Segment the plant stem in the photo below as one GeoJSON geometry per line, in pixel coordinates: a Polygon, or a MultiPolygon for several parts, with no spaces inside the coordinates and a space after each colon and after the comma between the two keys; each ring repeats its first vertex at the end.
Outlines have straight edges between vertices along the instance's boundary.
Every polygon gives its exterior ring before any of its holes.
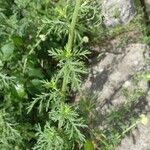
{"type": "MultiPolygon", "coordinates": [[[[27,56],[27,58],[25,58],[23,66],[23,73],[25,73],[27,65],[28,59],[28,58],[40,44],[42,41],[42,39],[40,39],[40,41],[39,39],[33,47],[32,47],[27,56]]],[[[39,37],[40,34],[43,29],[44,29],[45,25],[43,26],[42,26],[37,35],[36,38],[39,37]]],[[[47,30],[49,31],[45,34],[45,37],[48,36],[51,30],[47,30]]]]}
{"type": "Polygon", "coordinates": [[[69,34],[67,46],[67,50],[71,51],[72,49],[74,37],[75,26],[77,21],[77,18],[79,13],[81,2],[81,0],[76,0],[76,3],[72,18],[72,21],[71,22],[69,34]]]}
{"type": "MultiPolygon", "coordinates": [[[[74,33],[77,20],[77,19],[79,12],[81,4],[81,1],[83,0],[76,0],[76,3],[72,18],[72,19],[69,31],[68,41],[66,46],[67,50],[67,51],[71,51],[72,49],[74,37],[74,33]]],[[[62,85],[62,92],[65,93],[66,87],[66,82],[65,77],[64,77],[62,85]]]]}
{"type": "Polygon", "coordinates": [[[128,128],[121,133],[123,134],[121,134],[116,138],[118,139],[122,136],[126,134],[128,132],[135,127],[136,127],[139,122],[137,121],[128,128]]]}

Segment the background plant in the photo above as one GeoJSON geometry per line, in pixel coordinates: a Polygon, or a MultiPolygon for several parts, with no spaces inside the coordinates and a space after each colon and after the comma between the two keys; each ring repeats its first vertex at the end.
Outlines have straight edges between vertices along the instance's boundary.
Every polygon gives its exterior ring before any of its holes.
{"type": "MultiPolygon", "coordinates": [[[[112,30],[107,30],[103,24],[101,13],[101,5],[99,0],[87,0],[83,1],[77,0],[78,3],[72,0],[59,0],[55,1],[51,0],[0,0],[0,101],[0,149],[4,150],[15,149],[23,150],[34,149],[43,150],[48,149],[62,149],[66,150],[75,149],[94,149],[93,141],[98,137],[96,133],[92,131],[90,124],[94,114],[90,113],[87,120],[87,113],[92,111],[94,103],[89,104],[85,101],[79,111],[79,105],[74,105],[74,101],[76,94],[81,95],[80,85],[83,77],[87,73],[86,66],[88,61],[89,55],[90,46],[104,41],[128,30],[139,26],[142,30],[143,28],[139,22],[142,16],[138,16],[132,23],[123,27],[117,27],[112,30]],[[91,141],[88,137],[93,138],[91,141]],[[76,10],[74,8],[77,3],[76,10]]],[[[115,138],[121,135],[126,129],[130,127],[128,124],[117,132],[112,126],[106,130],[102,131],[105,136],[101,137],[104,140],[95,140],[104,148],[113,147],[117,142],[115,138]]],[[[108,116],[108,124],[112,124],[113,120],[122,118],[119,116],[122,110],[117,110],[111,112],[108,116]]],[[[150,74],[146,74],[147,79],[150,74]]],[[[102,136],[102,133],[97,134],[102,136]]],[[[125,46],[126,40],[123,44],[125,46]]],[[[128,104],[126,107],[129,108],[128,104]]]]}
{"type": "Polygon", "coordinates": [[[89,39],[94,39],[97,28],[100,28],[101,22],[101,17],[99,11],[100,7],[98,1],[85,0],[82,4],[80,0],[77,1],[77,7],[74,9],[76,2],[71,0],[53,2],[55,1],[27,0],[24,1],[20,0],[8,1],[0,0],[0,98],[1,100],[0,105],[2,118],[7,118],[3,124],[1,124],[3,130],[0,132],[5,136],[1,137],[0,147],[6,150],[11,148],[18,149],[72,149],[79,149],[83,144],[85,140],[85,137],[82,132],[83,128],[86,128],[84,121],[78,114],[71,102],[73,98],[71,96],[72,94],[80,91],[81,76],[86,73],[84,61],[87,59],[88,50],[85,50],[88,44],[89,39]],[[9,140],[7,135],[9,133],[9,140]]]}

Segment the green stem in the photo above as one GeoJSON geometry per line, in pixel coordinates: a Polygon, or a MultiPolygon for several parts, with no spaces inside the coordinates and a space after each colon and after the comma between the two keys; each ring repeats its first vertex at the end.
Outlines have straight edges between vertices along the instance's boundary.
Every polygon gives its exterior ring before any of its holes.
{"type": "MultiPolygon", "coordinates": [[[[79,12],[81,4],[81,1],[83,0],[76,0],[76,3],[72,18],[72,19],[69,31],[68,41],[66,47],[67,45],[66,49],[67,47],[67,51],[71,51],[72,49],[74,37],[74,33],[77,20],[77,19],[79,12]]],[[[62,85],[62,92],[66,93],[65,92],[66,86],[66,82],[65,77],[64,77],[62,85]]]]}
{"type": "Polygon", "coordinates": [[[71,24],[70,27],[68,41],[67,46],[67,50],[72,50],[72,48],[74,37],[74,33],[77,20],[77,19],[79,12],[81,4],[81,0],[76,0],[76,3],[72,18],[71,24]]]}
{"type": "MultiPolygon", "coordinates": [[[[39,45],[42,41],[42,39],[41,39],[36,42],[36,43],[31,49],[28,54],[26,59],[24,60],[23,69],[23,73],[25,73],[27,65],[28,59],[28,58],[34,51],[39,45]]],[[[42,26],[40,30],[38,32],[36,38],[38,38],[42,30],[43,30],[45,26],[46,25],[42,26]]],[[[45,35],[45,37],[48,36],[51,30],[49,30],[45,35]]]]}
{"type": "Polygon", "coordinates": [[[133,128],[137,126],[138,122],[136,122],[133,124],[128,128],[124,131],[123,131],[122,135],[124,135],[128,132],[133,128]]]}
{"type": "Polygon", "coordinates": [[[116,138],[119,139],[120,138],[128,132],[135,127],[136,127],[139,122],[137,121],[128,128],[121,133],[123,134],[121,134],[116,138]]]}

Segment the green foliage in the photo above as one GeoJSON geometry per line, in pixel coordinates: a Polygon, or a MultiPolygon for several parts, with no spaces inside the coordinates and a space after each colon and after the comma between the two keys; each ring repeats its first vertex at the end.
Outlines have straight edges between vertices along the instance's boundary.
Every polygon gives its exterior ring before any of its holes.
{"type": "Polygon", "coordinates": [[[115,146],[121,142],[122,138],[129,133],[130,133],[130,131],[136,127],[139,122],[138,121],[140,116],[139,115],[136,111],[137,110],[134,110],[136,107],[141,101],[145,96],[145,92],[142,91],[142,89],[135,88],[132,92],[127,89],[123,89],[123,94],[126,98],[126,102],[122,106],[117,109],[116,108],[111,110],[106,116],[107,119],[105,119],[106,128],[100,133],[102,136],[101,141],[102,139],[103,144],[101,144],[101,146],[104,150],[106,146],[106,149],[115,149],[115,146]]]}
{"type": "Polygon", "coordinates": [[[65,146],[64,141],[60,135],[61,135],[61,134],[57,132],[55,128],[50,126],[51,125],[47,122],[45,126],[44,125],[44,130],[43,132],[41,128],[39,125],[37,135],[39,138],[37,142],[37,146],[36,144],[35,147],[32,149],[39,150],[37,149],[42,150],[40,149],[45,150],[50,150],[48,149],[57,150],[55,149],[61,150],[65,148],[65,146]]]}
{"type": "MultiPolygon", "coordinates": [[[[81,95],[81,84],[82,78],[86,73],[86,61],[90,53],[88,49],[90,43],[96,43],[108,36],[111,37],[122,32],[135,27],[138,19],[133,23],[122,28],[118,27],[112,30],[107,31],[102,22],[102,18],[100,13],[101,7],[99,0],[87,0],[83,1],[79,0],[59,0],[55,1],[51,0],[0,0],[0,101],[0,149],[5,150],[13,149],[16,150],[32,149],[39,150],[75,150],[80,149],[91,150],[95,148],[95,143],[90,139],[96,136],[94,131],[92,134],[87,126],[91,124],[94,114],[87,115],[95,105],[94,102],[90,103],[86,101],[82,102],[80,110],[78,105],[74,105],[73,100],[76,93],[81,95]],[[93,135],[90,138],[87,134],[93,135]]],[[[120,130],[115,130],[112,126],[100,133],[101,138],[100,142],[103,148],[110,147],[119,142],[117,138],[121,139],[130,127],[128,123],[120,130]]],[[[107,123],[113,125],[112,120],[120,120],[123,114],[120,110],[116,110],[107,116],[107,123]]],[[[133,101],[139,98],[140,94],[135,91],[136,95],[130,97],[133,101]]],[[[128,42],[124,39],[120,45],[123,46],[128,42]]],[[[129,105],[127,105],[123,112],[126,112],[129,105]]],[[[146,78],[150,77],[147,73],[146,78]]],[[[142,29],[144,28],[138,24],[142,29]]],[[[116,17],[118,15],[116,11],[116,17]]]]}
{"type": "Polygon", "coordinates": [[[3,74],[0,73],[0,80],[1,86],[0,84],[0,89],[7,88],[9,88],[11,85],[15,85],[15,77],[8,77],[7,75],[3,74]]]}
{"type": "Polygon", "coordinates": [[[71,103],[71,92],[78,93],[80,92],[81,77],[86,73],[85,64],[84,62],[87,58],[89,52],[86,48],[90,38],[94,41],[93,39],[96,38],[97,29],[101,27],[100,5],[98,1],[87,0],[83,2],[79,0],[75,1],[69,0],[55,1],[43,0],[45,1],[37,0],[0,0],[0,100],[1,98],[0,106],[2,110],[6,110],[7,114],[11,114],[11,118],[3,111],[1,111],[0,115],[2,119],[0,125],[2,130],[0,130],[1,136],[0,147],[5,150],[10,149],[37,149],[41,150],[45,149],[49,150],[58,149],[70,150],[71,149],[81,149],[85,141],[85,137],[83,134],[82,130],[87,127],[81,117],[71,103]]]}
{"type": "Polygon", "coordinates": [[[57,75],[56,80],[58,80],[62,78],[63,77],[62,91],[66,91],[64,90],[67,89],[67,85],[70,84],[71,88],[71,89],[75,90],[80,89],[80,80],[81,76],[79,75],[86,73],[84,68],[84,64],[81,60],[80,62],[80,58],[86,57],[86,56],[88,53],[88,51],[83,51],[73,50],[72,52],[69,50],[58,50],[54,51],[50,51],[50,55],[55,59],[60,62],[58,64],[59,68],[59,73],[57,75]]]}
{"type": "Polygon", "coordinates": [[[0,149],[4,150],[9,149],[11,149],[17,147],[15,148],[19,147],[16,145],[20,144],[18,143],[21,142],[21,137],[19,132],[16,127],[17,126],[19,125],[17,124],[16,124],[14,119],[11,116],[10,118],[10,114],[6,113],[4,110],[0,110],[0,149]]]}
{"type": "MultiPolygon", "coordinates": [[[[122,96],[124,96],[125,100],[124,102],[117,107],[112,105],[106,112],[103,110],[98,110],[98,111],[94,108],[98,105],[97,104],[96,100],[97,98],[90,94],[84,95],[80,101],[78,105],[79,109],[79,113],[83,115],[83,116],[86,121],[87,126],[88,125],[89,129],[86,134],[86,136],[88,139],[85,144],[84,147],[85,150],[91,148],[90,150],[94,149],[111,150],[115,150],[115,148],[121,141],[126,135],[130,134],[131,131],[136,128],[139,123],[146,124],[148,119],[144,116],[140,114],[145,112],[144,111],[142,107],[142,103],[144,103],[145,98],[146,94],[142,89],[138,88],[137,82],[140,80],[136,81],[133,89],[131,90],[126,89],[122,89],[122,96]],[[144,119],[141,118],[143,117],[144,119]]],[[[99,105],[102,103],[98,103],[99,105]]]]}
{"type": "Polygon", "coordinates": [[[86,141],[86,143],[84,145],[84,150],[94,150],[94,146],[92,142],[90,141],[86,141]]]}

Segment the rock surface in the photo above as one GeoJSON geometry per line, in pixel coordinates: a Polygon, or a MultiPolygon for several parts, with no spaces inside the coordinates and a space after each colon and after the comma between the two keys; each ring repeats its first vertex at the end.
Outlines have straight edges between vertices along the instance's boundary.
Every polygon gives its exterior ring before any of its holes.
{"type": "MultiPolygon", "coordinates": [[[[83,90],[92,95],[96,95],[97,101],[96,109],[97,113],[97,118],[99,114],[103,116],[113,108],[117,108],[126,102],[126,98],[122,95],[122,88],[126,88],[130,91],[133,91],[134,89],[133,79],[136,74],[149,70],[149,67],[146,61],[150,55],[150,47],[145,44],[136,43],[134,44],[129,44],[123,48],[119,49],[119,53],[109,52],[106,53],[106,55],[100,62],[92,64],[90,68],[89,67],[90,72],[88,76],[83,85],[83,90]]],[[[120,145],[115,150],[150,150],[150,122],[146,125],[138,125],[138,128],[134,130],[132,134],[124,138],[120,145]],[[133,136],[135,137],[133,140],[133,136]]],[[[135,112],[139,114],[145,112],[149,118],[150,116],[150,100],[149,85],[147,81],[139,81],[137,86],[141,89],[146,93],[149,93],[145,99],[141,99],[141,104],[139,108],[135,108],[135,112]]],[[[103,127],[98,123],[99,128],[103,129],[103,127]]],[[[101,116],[98,117],[101,118],[101,116]]],[[[116,51],[117,52],[117,48],[116,51]]]]}
{"type": "MultiPolygon", "coordinates": [[[[92,97],[96,97],[95,113],[97,118],[95,126],[102,130],[107,128],[107,124],[103,121],[108,119],[104,119],[111,110],[116,110],[121,107],[128,101],[122,93],[122,89],[124,88],[128,89],[129,92],[134,93],[134,89],[136,88],[143,89],[141,90],[147,94],[144,97],[140,98],[137,105],[134,105],[129,112],[134,112],[138,117],[142,114],[145,114],[149,121],[145,124],[141,123],[137,125],[136,129],[132,130],[130,134],[125,136],[125,138],[121,141],[120,145],[116,146],[115,150],[150,150],[150,90],[150,86],[149,82],[145,81],[139,81],[135,88],[134,79],[135,75],[140,74],[146,71],[150,71],[149,65],[146,61],[150,56],[150,47],[145,44],[138,43],[138,38],[142,35],[134,28],[132,33],[130,30],[129,33],[123,33],[123,35],[120,34],[116,37],[107,41],[103,44],[101,48],[96,47],[96,51],[105,53],[104,57],[98,62],[93,61],[89,69],[89,73],[82,87],[85,92],[92,97]]],[[[134,4],[132,0],[102,0],[102,12],[104,17],[103,20],[106,27],[113,27],[121,24],[125,24],[131,21],[134,17],[136,13],[134,4]]],[[[127,118],[124,120],[123,118],[123,125],[129,119],[127,118]]]]}
{"type": "MultiPolygon", "coordinates": [[[[120,145],[120,146],[117,147],[116,150],[150,150],[150,120],[146,125],[142,124],[138,125],[137,129],[136,129],[128,136],[124,138],[126,139],[123,139],[120,145]]],[[[148,115],[149,121],[150,119],[150,115],[148,115]]]]}
{"type": "Polygon", "coordinates": [[[145,107],[145,111],[144,109],[146,116],[147,120],[143,125],[142,123],[138,124],[138,126],[130,133],[132,134],[130,134],[123,139],[119,146],[116,147],[115,150],[150,150],[150,91],[148,91],[147,96],[147,103],[145,107]]]}
{"type": "MultiPolygon", "coordinates": [[[[134,75],[138,73],[142,72],[147,69],[148,66],[145,60],[149,57],[149,48],[147,45],[143,44],[129,44],[124,50],[123,48],[121,53],[115,54],[113,52],[107,53],[104,59],[100,62],[95,65],[91,65],[90,72],[90,73],[86,81],[83,86],[83,88],[97,96],[97,101],[101,103],[109,102],[113,104],[113,101],[115,101],[121,96],[119,93],[123,86],[130,86],[130,82],[131,82],[134,75]]],[[[149,89],[147,84],[146,84],[141,87],[145,90],[149,89]]],[[[122,101],[122,97],[118,102],[119,103],[122,101]]]]}
{"type": "Polygon", "coordinates": [[[103,0],[102,3],[102,13],[104,17],[104,24],[108,27],[114,26],[120,24],[124,24],[128,23],[131,19],[132,20],[135,15],[135,9],[134,5],[133,0],[103,0]]]}

